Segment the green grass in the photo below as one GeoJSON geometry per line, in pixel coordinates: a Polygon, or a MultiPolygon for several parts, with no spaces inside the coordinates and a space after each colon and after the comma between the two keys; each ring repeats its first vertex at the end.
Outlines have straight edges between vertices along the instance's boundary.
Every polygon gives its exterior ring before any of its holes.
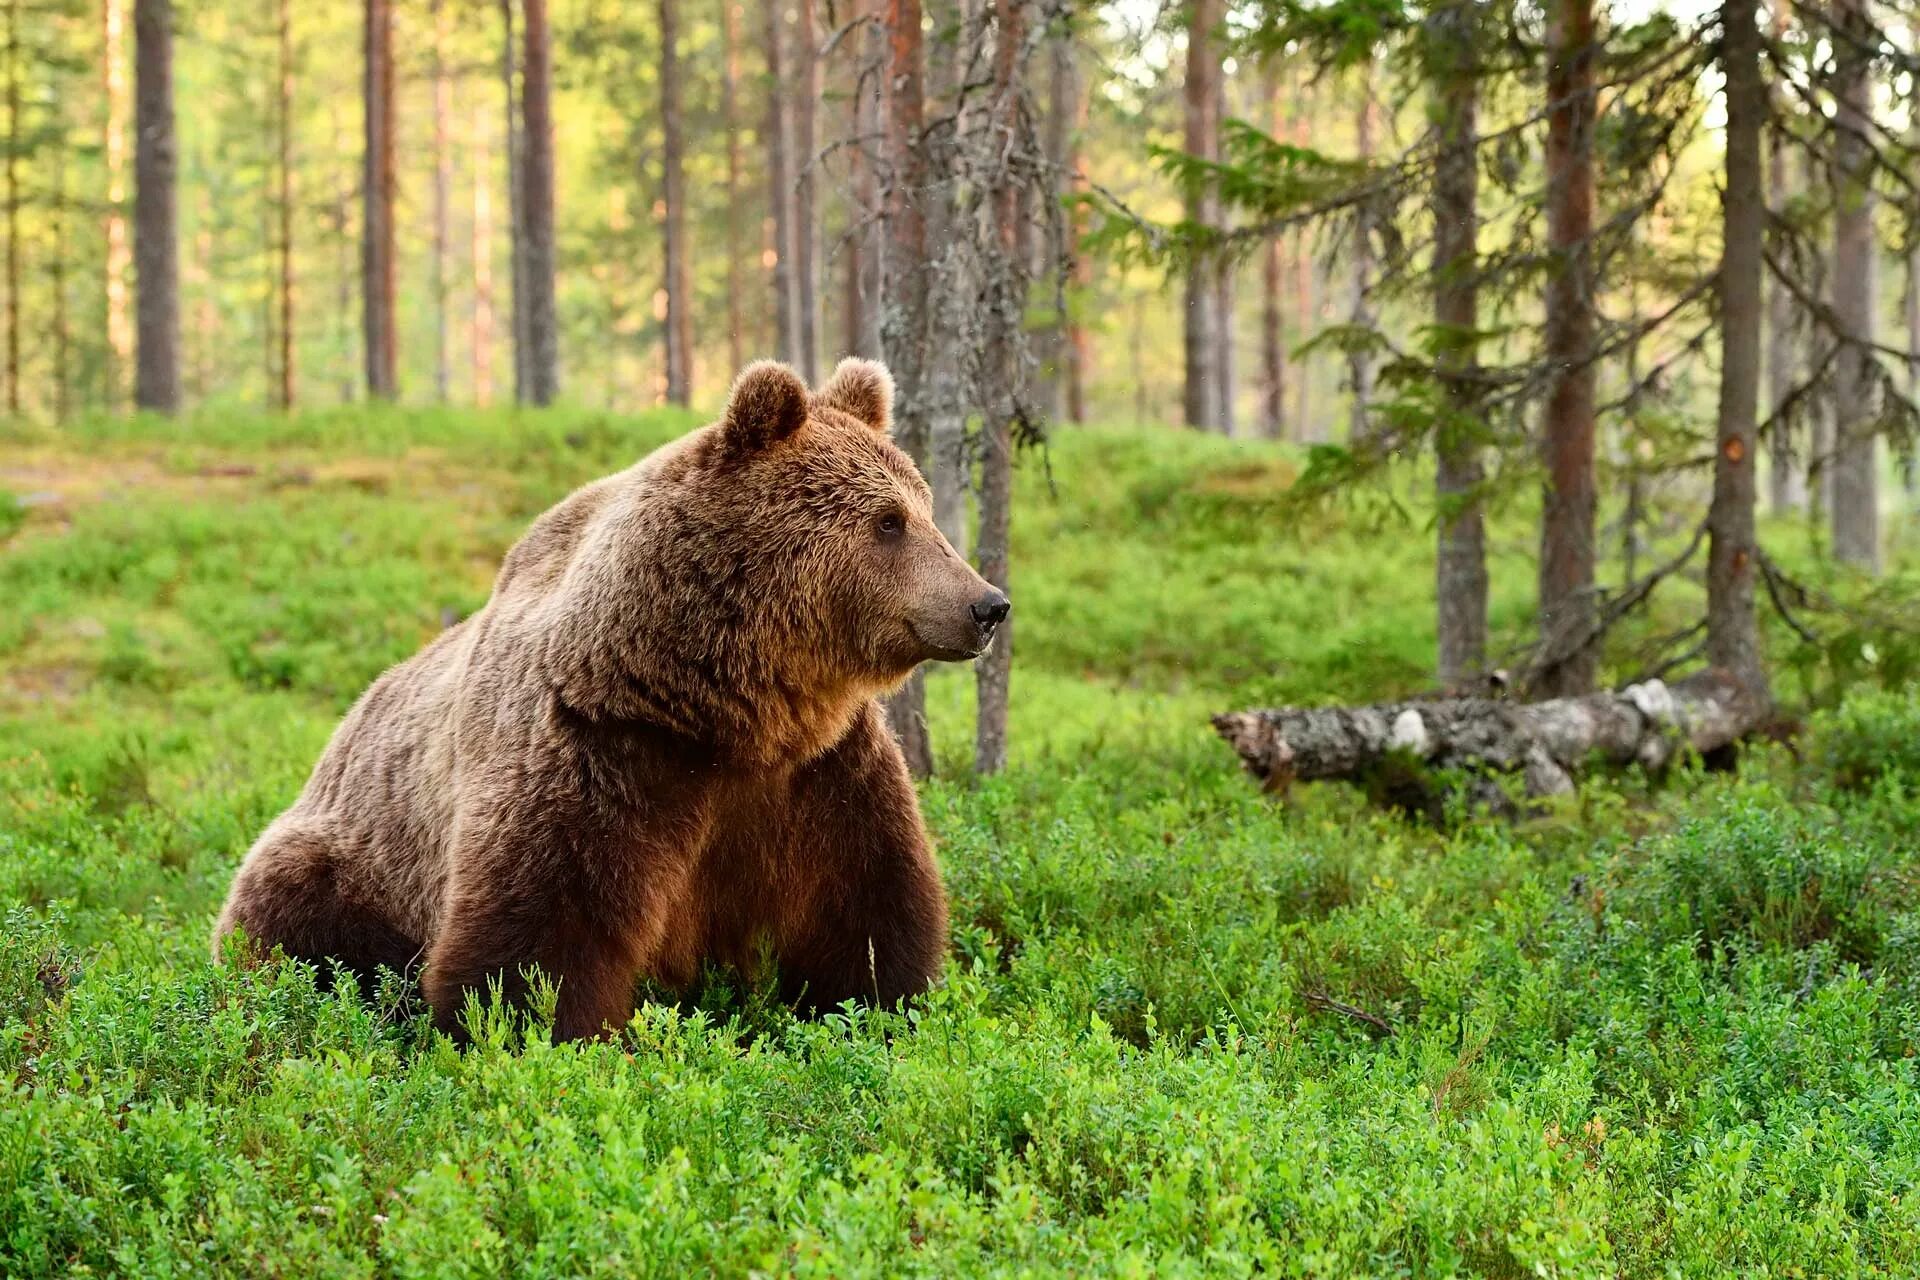
{"type": "MultiPolygon", "coordinates": [[[[371,677],[485,598],[493,564],[530,517],[566,490],[685,428],[686,417],[402,414],[86,423],[63,436],[0,432],[0,486],[63,499],[0,509],[0,1275],[189,1276],[1238,1274],[1446,1276],[1905,1275],[1920,1271],[1920,912],[1920,700],[1904,690],[1902,648],[1881,636],[1863,673],[1857,634],[1803,649],[1771,636],[1790,693],[1878,673],[1884,686],[1821,713],[1800,752],[1756,751],[1740,774],[1605,782],[1519,827],[1471,819],[1439,831],[1375,812],[1342,787],[1304,788],[1284,807],[1256,792],[1206,726],[1207,712],[1241,704],[1386,698],[1424,688],[1431,641],[1427,532],[1339,511],[1303,517],[1278,502],[1296,455],[1180,433],[1074,432],[1020,479],[1013,768],[986,783],[967,779],[969,681],[948,669],[931,682],[942,777],[923,791],[954,900],[953,955],[943,987],[906,1015],[855,1013],[802,1023],[721,973],[677,1005],[645,1005],[621,1044],[558,1047],[496,1015],[465,1053],[429,1033],[401,990],[370,1003],[321,991],[300,965],[238,972],[207,961],[206,932],[240,853],[299,786],[339,713],[371,677]]],[[[1532,578],[1526,513],[1519,502],[1495,524],[1496,633],[1524,639],[1532,578]]],[[[1646,637],[1687,618],[1698,588],[1682,582],[1609,656],[1623,675],[1646,637]]]]}

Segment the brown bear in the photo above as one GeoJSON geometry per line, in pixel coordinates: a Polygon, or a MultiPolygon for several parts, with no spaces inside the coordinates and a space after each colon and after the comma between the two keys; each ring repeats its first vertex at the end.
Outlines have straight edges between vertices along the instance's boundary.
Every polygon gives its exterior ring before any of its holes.
{"type": "Polygon", "coordinates": [[[926,988],[941,968],[947,933],[946,900],[904,761],[877,701],[926,659],[971,659],[987,646],[1010,603],[957,555],[933,523],[928,486],[888,435],[894,386],[882,365],[849,359],[815,395],[786,366],[758,362],[737,377],[722,419],[571,495],[543,515],[506,556],[487,606],[378,679],[346,715],[298,800],[262,834],[240,867],[215,932],[215,953],[237,927],[252,947],[342,967],[364,981],[382,964],[402,973],[424,961],[421,986],[440,1026],[456,1032],[467,993],[497,981],[510,999],[523,999],[532,965],[559,983],[555,1035],[577,1039],[625,1026],[641,976],[671,988],[689,983],[704,960],[744,968],[771,957],[784,996],[814,1009],[852,998],[890,1003],[926,988]]]}

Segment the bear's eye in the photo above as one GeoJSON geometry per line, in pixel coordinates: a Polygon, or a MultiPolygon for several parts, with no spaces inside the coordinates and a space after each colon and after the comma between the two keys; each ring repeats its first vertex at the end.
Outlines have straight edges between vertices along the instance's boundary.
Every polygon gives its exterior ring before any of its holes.
{"type": "Polygon", "coordinates": [[[904,533],[905,520],[898,512],[891,512],[879,518],[876,524],[876,535],[883,540],[896,540],[904,533]]]}

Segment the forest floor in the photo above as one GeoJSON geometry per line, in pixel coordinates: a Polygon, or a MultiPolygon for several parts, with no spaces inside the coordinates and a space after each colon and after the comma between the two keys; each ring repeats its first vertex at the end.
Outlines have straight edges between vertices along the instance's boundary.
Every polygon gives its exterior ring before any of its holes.
{"type": "MultiPolygon", "coordinates": [[[[1268,703],[1376,700],[1421,690],[1431,649],[1429,533],[1388,513],[1283,508],[1297,453],[1169,431],[1063,431],[1046,467],[1023,465],[1016,533],[1012,768],[984,783],[967,777],[970,680],[952,667],[931,680],[941,777],[922,791],[954,900],[953,953],[942,987],[905,1016],[856,1012],[803,1023],[721,973],[676,1005],[646,1004],[621,1043],[558,1047],[495,1016],[464,1053],[429,1031],[394,989],[375,1002],[318,992],[306,968],[216,969],[205,940],[234,867],[255,834],[295,794],[341,711],[374,675],[484,600],[498,556],[546,504],[691,424],[687,417],[406,413],[87,424],[65,435],[0,428],[0,643],[0,1275],[270,1276],[1203,1274],[1588,1276],[1916,1274],[1920,1263],[1920,707],[1902,640],[1837,621],[1820,647],[1769,631],[1783,698],[1810,706],[1797,742],[1749,751],[1738,773],[1602,780],[1520,824],[1461,814],[1441,828],[1379,812],[1350,787],[1301,787],[1284,804],[1257,791],[1207,725],[1209,712],[1268,703]]],[[[1533,586],[1531,521],[1517,500],[1495,520],[1495,634],[1523,638],[1533,586]]],[[[1697,616],[1698,584],[1680,581],[1609,651],[1609,676],[1628,676],[1647,643],[1697,616]]],[[[1893,591],[1912,591],[1912,547],[1900,545],[1893,591]]],[[[1806,569],[1804,537],[1768,531],[1806,569]]]]}

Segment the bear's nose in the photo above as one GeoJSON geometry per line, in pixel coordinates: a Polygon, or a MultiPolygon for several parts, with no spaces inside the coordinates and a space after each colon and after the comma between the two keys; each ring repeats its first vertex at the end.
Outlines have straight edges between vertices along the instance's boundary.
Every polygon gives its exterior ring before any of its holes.
{"type": "Polygon", "coordinates": [[[971,617],[984,630],[990,631],[1006,618],[1011,608],[1010,599],[1004,594],[996,589],[970,605],[971,617]]]}

